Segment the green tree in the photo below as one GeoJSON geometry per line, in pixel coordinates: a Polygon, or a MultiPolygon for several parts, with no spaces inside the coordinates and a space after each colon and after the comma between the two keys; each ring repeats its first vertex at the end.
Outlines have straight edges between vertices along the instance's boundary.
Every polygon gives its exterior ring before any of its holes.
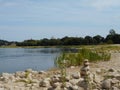
{"type": "Polygon", "coordinates": [[[93,37],[94,41],[94,44],[100,44],[104,42],[104,37],[100,36],[101,35],[97,35],[93,37]]]}
{"type": "Polygon", "coordinates": [[[109,35],[115,35],[116,33],[114,29],[112,29],[109,31],[109,35]]]}

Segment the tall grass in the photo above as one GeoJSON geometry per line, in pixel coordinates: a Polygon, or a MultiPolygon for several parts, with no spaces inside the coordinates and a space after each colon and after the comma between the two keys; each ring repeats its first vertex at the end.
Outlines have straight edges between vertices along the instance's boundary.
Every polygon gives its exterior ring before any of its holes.
{"type": "Polygon", "coordinates": [[[84,49],[80,49],[79,52],[75,53],[69,52],[70,53],[65,53],[59,54],[61,55],[57,57],[55,61],[55,64],[59,67],[63,64],[61,62],[65,61],[66,63],[66,67],[73,66],[77,66],[82,64],[84,59],[87,59],[91,62],[102,61],[100,60],[105,61],[110,60],[111,54],[110,53],[106,53],[104,50],[100,49],[99,50],[93,49],[88,49],[82,48],[84,49]]]}

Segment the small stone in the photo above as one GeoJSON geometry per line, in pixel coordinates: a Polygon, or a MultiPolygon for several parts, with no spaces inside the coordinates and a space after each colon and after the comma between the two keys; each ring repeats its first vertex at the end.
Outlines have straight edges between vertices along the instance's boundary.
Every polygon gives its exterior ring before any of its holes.
{"type": "Polygon", "coordinates": [[[69,82],[66,82],[66,88],[68,88],[72,86],[73,85],[69,82]]]}
{"type": "Polygon", "coordinates": [[[56,78],[54,77],[51,78],[52,83],[60,82],[60,80],[57,76],[56,78]]]}
{"type": "Polygon", "coordinates": [[[116,79],[120,80],[120,75],[119,75],[115,77],[117,78],[116,79]]]}
{"type": "Polygon", "coordinates": [[[102,72],[102,70],[101,69],[97,69],[96,72],[97,74],[101,74],[102,72]]]}
{"type": "Polygon", "coordinates": [[[70,76],[66,76],[66,82],[70,82],[68,81],[72,78],[70,76]]]}
{"type": "Polygon", "coordinates": [[[73,69],[76,67],[74,66],[69,67],[72,69],[73,69]]]}
{"type": "Polygon", "coordinates": [[[69,89],[72,90],[78,90],[78,86],[76,85],[74,86],[70,86],[69,89]]]}
{"type": "Polygon", "coordinates": [[[78,73],[74,73],[76,74],[72,74],[72,77],[75,79],[79,79],[80,78],[80,74],[78,73]]]}
{"type": "Polygon", "coordinates": [[[52,84],[53,88],[56,88],[61,85],[59,82],[54,83],[52,84]]]}
{"type": "Polygon", "coordinates": [[[42,74],[46,74],[46,72],[44,71],[40,71],[37,73],[42,74]]]}
{"type": "Polygon", "coordinates": [[[32,72],[34,70],[30,69],[26,69],[25,72],[32,72]]]}
{"type": "Polygon", "coordinates": [[[111,72],[115,72],[115,69],[113,68],[111,68],[107,71],[111,72]]]}
{"type": "Polygon", "coordinates": [[[0,90],[6,90],[4,88],[0,88],[0,90]]]}
{"type": "Polygon", "coordinates": [[[112,89],[113,90],[119,90],[119,88],[113,86],[112,89]]]}
{"type": "Polygon", "coordinates": [[[69,81],[72,85],[76,85],[79,81],[79,79],[73,79],[69,81]]]}
{"type": "Polygon", "coordinates": [[[39,85],[41,87],[46,87],[50,86],[50,82],[46,80],[42,80],[39,85]]]}

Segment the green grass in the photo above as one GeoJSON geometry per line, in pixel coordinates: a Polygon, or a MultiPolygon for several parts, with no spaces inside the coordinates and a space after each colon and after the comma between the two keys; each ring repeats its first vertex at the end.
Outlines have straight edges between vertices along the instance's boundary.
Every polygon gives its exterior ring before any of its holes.
{"type": "Polygon", "coordinates": [[[105,49],[100,48],[102,49],[87,49],[84,48],[80,49],[78,53],[73,53],[71,52],[67,53],[63,53],[55,59],[55,64],[59,67],[61,67],[62,63],[61,62],[65,61],[66,63],[66,67],[73,66],[77,66],[82,64],[84,60],[84,59],[88,59],[90,62],[105,61],[110,60],[111,54],[109,53],[105,53],[107,52],[103,50],[105,49]]]}

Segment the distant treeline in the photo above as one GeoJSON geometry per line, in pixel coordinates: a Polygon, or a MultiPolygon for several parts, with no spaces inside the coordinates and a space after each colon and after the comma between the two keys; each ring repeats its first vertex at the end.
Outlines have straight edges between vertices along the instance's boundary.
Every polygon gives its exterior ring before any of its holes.
{"type": "MultiPolygon", "coordinates": [[[[115,30],[111,29],[109,32],[109,34],[105,37],[103,37],[99,35],[93,36],[94,37],[88,36],[83,37],[85,38],[81,37],[69,37],[67,36],[60,39],[61,38],[56,38],[58,39],[54,38],[49,39],[45,38],[40,40],[32,40],[34,39],[25,40],[22,42],[13,42],[17,45],[15,46],[56,46],[65,45],[63,46],[72,45],[92,45],[107,44],[120,44],[120,34],[116,33],[115,30]]],[[[10,45],[11,43],[11,42],[0,40],[0,45],[10,45]]]]}

